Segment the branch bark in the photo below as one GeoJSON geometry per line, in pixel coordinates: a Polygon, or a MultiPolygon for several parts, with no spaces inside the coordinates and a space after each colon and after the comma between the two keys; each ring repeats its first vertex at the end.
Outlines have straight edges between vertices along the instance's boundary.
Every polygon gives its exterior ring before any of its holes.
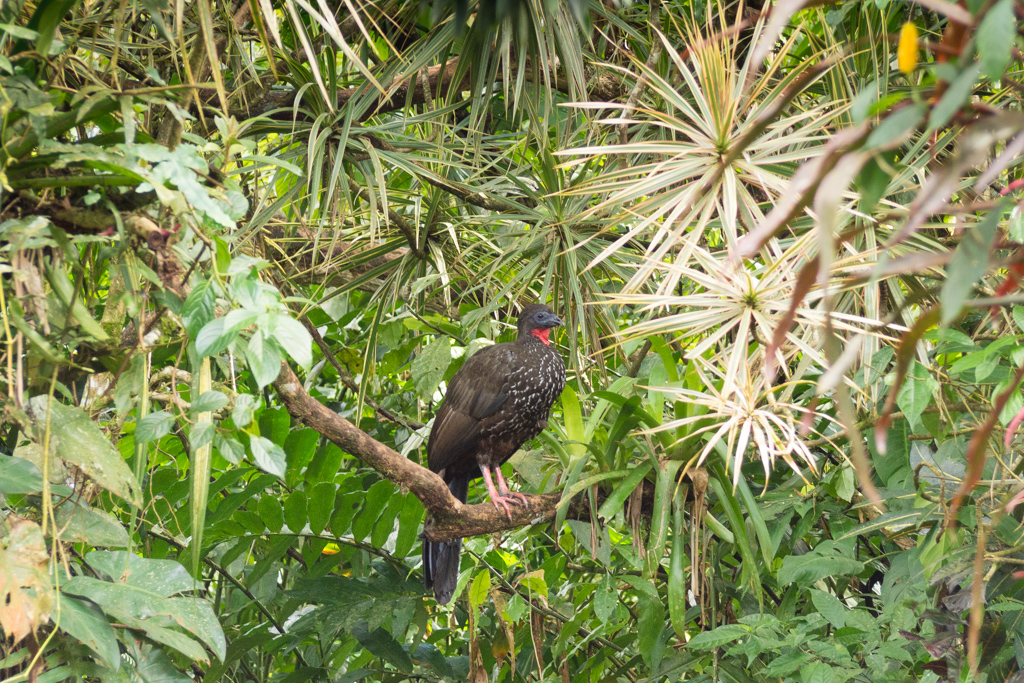
{"type": "Polygon", "coordinates": [[[561,497],[560,493],[526,495],[529,507],[512,507],[511,518],[488,503],[466,505],[453,497],[441,477],[377,441],[309,395],[303,388],[302,383],[287,364],[283,363],[279,375],[273,384],[290,415],[299,422],[310,427],[391,481],[419,498],[432,518],[425,524],[424,537],[436,542],[497,532],[552,520],[561,497]]]}

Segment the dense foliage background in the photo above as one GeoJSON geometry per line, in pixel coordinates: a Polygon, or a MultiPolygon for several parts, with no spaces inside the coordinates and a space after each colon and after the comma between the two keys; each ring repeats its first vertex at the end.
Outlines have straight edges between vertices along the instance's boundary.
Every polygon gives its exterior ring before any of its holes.
{"type": "Polygon", "coordinates": [[[786,681],[1021,680],[1024,661],[1024,461],[1015,431],[1024,417],[1023,219],[1024,87],[1020,0],[781,2],[775,6],[675,0],[634,3],[359,0],[5,0],[0,6],[0,286],[3,424],[0,463],[0,668],[4,680],[233,681],[786,681]],[[555,338],[570,375],[546,432],[504,467],[520,491],[537,495],[537,521],[467,538],[456,599],[443,609],[422,589],[419,551],[425,516],[420,486],[387,457],[422,462],[430,420],[452,374],[480,345],[512,338],[517,309],[534,299],[549,302],[569,323],[555,338]],[[330,408],[317,422],[295,397],[308,395],[330,408]]]}

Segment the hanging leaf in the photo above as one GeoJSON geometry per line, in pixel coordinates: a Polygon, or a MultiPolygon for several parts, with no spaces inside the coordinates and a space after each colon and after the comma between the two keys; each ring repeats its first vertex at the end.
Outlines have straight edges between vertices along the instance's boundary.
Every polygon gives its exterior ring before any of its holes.
{"type": "MultiPolygon", "coordinates": [[[[50,413],[50,435],[55,454],[64,461],[75,465],[100,486],[128,501],[137,505],[141,503],[138,483],[119,453],[102,432],[83,410],[54,401],[52,413],[50,413]]],[[[50,400],[48,396],[40,395],[28,400],[28,411],[40,436],[44,434],[50,400]]]]}
{"type": "Polygon", "coordinates": [[[942,324],[947,325],[959,316],[963,305],[972,293],[974,286],[985,273],[1002,210],[998,207],[990,211],[981,222],[968,230],[966,235],[956,250],[951,261],[941,290],[942,324]]]}
{"type": "Polygon", "coordinates": [[[6,519],[10,524],[10,532],[2,540],[0,551],[0,626],[7,637],[12,639],[15,645],[48,621],[53,604],[53,593],[47,572],[49,557],[41,528],[34,522],[11,515],[6,519]]]}
{"type": "Polygon", "coordinates": [[[451,346],[448,337],[439,337],[423,348],[413,361],[412,366],[412,373],[415,387],[420,397],[427,401],[431,400],[434,392],[440,383],[451,362],[451,346]]]}

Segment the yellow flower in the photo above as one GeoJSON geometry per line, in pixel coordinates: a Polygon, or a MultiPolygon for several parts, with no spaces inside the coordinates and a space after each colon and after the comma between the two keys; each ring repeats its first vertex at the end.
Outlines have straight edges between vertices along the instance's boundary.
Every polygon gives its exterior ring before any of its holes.
{"type": "Polygon", "coordinates": [[[916,68],[918,51],[917,47],[918,35],[918,31],[914,23],[908,22],[902,28],[900,34],[897,53],[898,59],[898,67],[903,74],[910,74],[916,68]]]}

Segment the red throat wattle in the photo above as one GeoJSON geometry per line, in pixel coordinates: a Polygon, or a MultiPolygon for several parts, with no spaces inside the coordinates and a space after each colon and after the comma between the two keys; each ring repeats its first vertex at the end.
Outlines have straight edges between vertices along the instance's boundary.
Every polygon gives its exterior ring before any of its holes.
{"type": "Polygon", "coordinates": [[[549,334],[550,336],[550,328],[544,328],[542,329],[535,329],[531,331],[531,334],[537,338],[546,345],[550,345],[549,334]]]}

